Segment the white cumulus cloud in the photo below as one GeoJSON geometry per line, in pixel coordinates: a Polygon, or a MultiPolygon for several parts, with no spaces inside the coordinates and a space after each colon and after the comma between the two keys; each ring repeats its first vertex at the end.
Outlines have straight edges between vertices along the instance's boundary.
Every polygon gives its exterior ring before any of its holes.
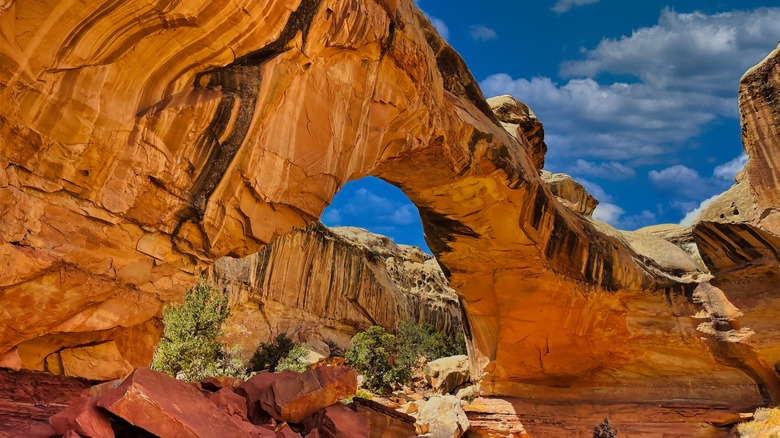
{"type": "Polygon", "coordinates": [[[634,169],[615,161],[594,163],[583,159],[577,159],[574,166],[569,169],[570,174],[592,176],[612,180],[620,180],[633,178],[636,174],[634,169]]]}
{"type": "Polygon", "coordinates": [[[482,25],[473,25],[469,27],[469,34],[472,40],[477,41],[487,41],[492,40],[497,38],[498,36],[495,30],[486,26],[482,25]]]}
{"type": "Polygon", "coordinates": [[[619,221],[621,217],[625,212],[624,210],[615,204],[605,202],[601,202],[596,208],[593,213],[592,217],[597,220],[607,223],[616,227],[619,227],[619,221]]]}
{"type": "Polygon", "coordinates": [[[745,70],[762,59],[776,46],[780,30],[780,8],[761,9],[715,14],[681,13],[665,8],[656,25],[635,30],[631,35],[613,39],[605,39],[591,50],[583,49],[583,59],[562,63],[561,74],[566,80],[559,82],[548,77],[518,78],[502,73],[491,74],[480,83],[486,96],[510,94],[529,105],[545,124],[546,142],[550,147],[547,162],[564,170],[575,165],[577,159],[586,158],[644,165],[659,162],[674,156],[702,132],[703,127],[719,117],[738,117],[737,90],[739,78],[745,70]],[[624,77],[624,81],[602,81],[601,74],[624,77]]]}
{"type": "Polygon", "coordinates": [[[743,170],[748,160],[748,156],[743,152],[742,154],[726,163],[716,166],[713,172],[713,175],[724,180],[733,181],[738,173],[743,170]]]}
{"type": "Polygon", "coordinates": [[[698,207],[686,213],[682,220],[680,221],[680,225],[685,226],[690,226],[696,220],[703,210],[718,198],[722,194],[716,194],[711,197],[706,199],[700,203],[698,207]]]}
{"type": "Polygon", "coordinates": [[[552,10],[559,14],[569,11],[573,6],[579,6],[596,3],[600,0],[558,0],[556,4],[553,6],[552,10]]]}

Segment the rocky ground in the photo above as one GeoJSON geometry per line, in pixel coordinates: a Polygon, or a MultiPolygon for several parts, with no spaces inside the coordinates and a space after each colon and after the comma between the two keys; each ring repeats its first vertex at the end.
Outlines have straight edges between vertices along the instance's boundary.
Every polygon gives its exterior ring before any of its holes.
{"type": "Polygon", "coordinates": [[[16,372],[0,369],[0,437],[25,437],[34,438],[51,436],[54,432],[48,422],[50,416],[62,410],[79,398],[81,391],[91,386],[93,382],[71,377],[54,375],[43,372],[20,371],[16,372]]]}

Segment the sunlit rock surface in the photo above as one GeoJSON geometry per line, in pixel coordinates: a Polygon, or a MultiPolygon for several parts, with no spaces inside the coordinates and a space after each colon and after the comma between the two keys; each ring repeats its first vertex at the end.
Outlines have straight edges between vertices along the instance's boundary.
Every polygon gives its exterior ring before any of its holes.
{"type": "Polygon", "coordinates": [[[590,217],[595,209],[599,202],[591,195],[586,190],[581,184],[576,181],[569,175],[560,173],[554,174],[546,171],[542,171],[541,176],[542,180],[547,184],[553,193],[562,204],[568,207],[576,213],[590,217]]]}
{"type": "Polygon", "coordinates": [[[380,325],[394,332],[400,321],[426,323],[452,336],[462,336],[462,315],[456,294],[448,285],[446,278],[433,257],[416,247],[396,244],[386,237],[373,234],[358,228],[328,228],[318,222],[304,228],[295,230],[279,238],[257,253],[241,259],[223,258],[215,262],[215,282],[228,293],[232,314],[225,327],[227,344],[241,346],[245,356],[251,355],[261,342],[268,342],[278,333],[286,333],[299,340],[321,339],[332,342],[347,350],[352,335],[372,325],[380,325]]]}
{"type": "Polygon", "coordinates": [[[508,132],[488,105],[461,58],[438,34],[412,1],[291,0],[103,3],[11,0],[1,5],[0,124],[0,354],[17,346],[25,367],[39,367],[59,344],[71,347],[112,340],[126,361],[149,359],[148,340],[160,334],[156,320],[164,303],[179,299],[198,274],[220,257],[250,255],[279,236],[318,217],[338,189],[349,180],[372,174],[400,187],[419,208],[428,242],[464,307],[472,373],[482,395],[510,395],[587,403],[603,398],[649,403],[715,401],[736,410],[777,399],[777,375],[767,371],[777,358],[776,239],[778,117],[777,113],[778,57],[776,52],[742,80],[741,102],[746,150],[751,157],[746,173],[756,208],[751,221],[734,225],[701,220],[692,233],[717,289],[742,313],[739,330],[750,329],[756,334],[734,342],[699,328],[706,298],[694,298],[704,270],[693,262],[660,263],[647,257],[657,245],[641,240],[641,249],[615,229],[574,213],[560,203],[539,177],[539,164],[515,128],[508,132]]]}

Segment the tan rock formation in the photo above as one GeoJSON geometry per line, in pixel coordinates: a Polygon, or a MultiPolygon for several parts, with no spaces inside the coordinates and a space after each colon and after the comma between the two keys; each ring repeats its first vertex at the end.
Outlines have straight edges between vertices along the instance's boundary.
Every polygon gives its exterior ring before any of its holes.
{"type": "Polygon", "coordinates": [[[502,125],[525,149],[532,164],[538,171],[544,167],[544,157],[547,151],[547,146],[544,142],[544,130],[541,122],[527,105],[508,95],[502,95],[487,99],[488,104],[502,125]]]}
{"type": "Polygon", "coordinates": [[[591,195],[586,191],[584,187],[570,176],[562,173],[555,174],[542,170],[541,175],[542,180],[546,183],[558,200],[564,205],[576,213],[590,217],[597,206],[599,202],[591,195]]]}
{"type": "Polygon", "coordinates": [[[399,321],[425,322],[453,336],[462,334],[461,312],[457,297],[434,258],[415,247],[394,244],[390,239],[355,228],[328,228],[318,222],[303,229],[298,229],[282,236],[259,252],[242,259],[223,258],[216,262],[214,271],[215,281],[229,293],[232,315],[225,327],[227,344],[241,346],[245,355],[251,355],[261,342],[267,342],[279,332],[287,332],[303,341],[325,339],[335,342],[342,348],[348,348],[351,336],[371,325],[380,325],[395,332],[399,321]]]}
{"type": "MultiPolygon", "coordinates": [[[[371,174],[400,187],[420,209],[428,242],[464,307],[473,379],[481,379],[479,392],[589,402],[601,397],[638,402],[715,400],[734,409],[778,399],[764,367],[778,353],[772,328],[766,338],[750,337],[761,360],[722,349],[722,342],[698,330],[702,302],[691,299],[700,272],[667,271],[668,263],[650,263],[615,229],[577,215],[562,205],[538,176],[538,167],[517,133],[510,135],[491,110],[461,58],[438,34],[412,1],[267,0],[243,4],[225,0],[153,3],[131,0],[111,8],[96,2],[11,1],[1,7],[0,83],[0,209],[0,353],[45,339],[53,344],[74,337],[108,336],[123,351],[116,336],[144,326],[137,336],[148,336],[163,303],[179,298],[202,268],[225,255],[246,256],[293,228],[313,221],[345,181],[371,174]]],[[[778,196],[777,175],[777,52],[743,80],[742,105],[746,149],[751,157],[747,172],[756,201],[758,223],[728,228],[712,222],[693,229],[696,242],[718,242],[751,236],[751,248],[728,260],[699,244],[701,255],[716,276],[752,264],[751,256],[769,264],[778,196]]],[[[747,277],[743,283],[715,284],[746,316],[739,319],[758,333],[778,306],[768,277],[747,277]]]]}

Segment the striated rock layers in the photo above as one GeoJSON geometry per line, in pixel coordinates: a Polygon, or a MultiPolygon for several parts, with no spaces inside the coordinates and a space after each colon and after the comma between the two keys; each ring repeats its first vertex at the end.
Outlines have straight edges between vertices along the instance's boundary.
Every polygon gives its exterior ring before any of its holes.
{"type": "Polygon", "coordinates": [[[245,355],[250,355],[261,342],[268,342],[278,331],[296,335],[300,340],[322,339],[334,342],[343,348],[348,348],[350,336],[371,325],[380,325],[394,331],[400,320],[427,323],[453,336],[462,332],[461,312],[456,293],[449,288],[446,278],[433,257],[412,246],[394,244],[390,239],[355,228],[327,228],[318,221],[305,228],[297,229],[280,237],[257,253],[241,259],[226,258],[218,259],[214,266],[214,279],[229,295],[232,315],[226,325],[226,340],[229,345],[241,345],[245,355]]]}
{"type": "MultiPolygon", "coordinates": [[[[164,302],[179,298],[200,271],[220,257],[249,255],[293,228],[313,221],[345,181],[372,174],[401,188],[420,209],[427,239],[464,308],[472,373],[482,395],[510,395],[595,402],[601,399],[650,403],[706,401],[733,409],[777,400],[777,375],[766,372],[775,330],[763,319],[778,306],[766,309],[750,328],[743,316],[736,343],[723,343],[724,320],[733,326],[735,315],[715,287],[696,288],[709,275],[682,249],[655,236],[633,242],[610,227],[573,212],[559,202],[539,176],[539,161],[529,141],[499,122],[461,59],[410,0],[265,0],[246,2],[222,0],[103,3],[62,1],[10,2],[0,7],[2,34],[0,78],[0,209],[0,351],[17,351],[25,367],[37,366],[54,351],[113,340],[120,355],[131,365],[148,358],[148,339],[160,334],[155,321],[164,302]],[[713,322],[711,332],[699,330],[702,316],[713,322]]],[[[774,249],[777,196],[777,57],[776,52],[743,80],[741,102],[747,151],[751,156],[746,177],[757,206],[754,222],[732,225],[709,222],[693,232],[703,259],[717,276],[762,264],[771,273],[777,264],[774,249]],[[718,256],[724,244],[734,249],[718,256]]],[[[765,283],[766,298],[749,285],[734,286],[745,301],[772,300],[776,294],[765,283]]]]}

